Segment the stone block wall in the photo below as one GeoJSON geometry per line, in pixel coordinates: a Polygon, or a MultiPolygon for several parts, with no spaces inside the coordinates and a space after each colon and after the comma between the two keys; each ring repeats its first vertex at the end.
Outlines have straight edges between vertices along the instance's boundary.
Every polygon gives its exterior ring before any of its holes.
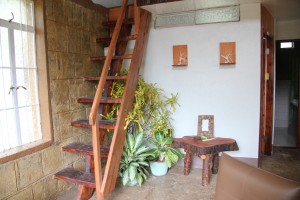
{"type": "Polygon", "coordinates": [[[83,168],[83,157],[78,155],[61,151],[61,147],[69,143],[77,141],[84,142],[91,142],[91,130],[87,129],[74,128],[69,125],[72,120],[88,118],[90,106],[77,103],[77,98],[82,97],[92,97],[95,93],[95,84],[83,81],[82,77],[89,75],[96,76],[100,74],[102,63],[96,63],[89,60],[89,56],[103,55],[103,47],[96,43],[96,37],[102,36],[106,36],[106,31],[102,26],[102,21],[107,20],[107,11],[104,7],[87,5],[87,0],[45,0],[47,44],[47,53],[50,82],[50,94],[52,110],[54,137],[54,144],[50,147],[38,152],[31,154],[19,159],[0,165],[0,199],[17,200],[33,200],[56,199],[57,195],[63,192],[71,186],[67,183],[52,178],[54,173],[68,166],[79,168],[83,168]]]}

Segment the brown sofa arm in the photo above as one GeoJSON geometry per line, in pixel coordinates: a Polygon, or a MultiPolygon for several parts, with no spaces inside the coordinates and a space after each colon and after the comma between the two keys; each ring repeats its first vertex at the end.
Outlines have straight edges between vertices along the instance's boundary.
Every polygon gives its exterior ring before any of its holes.
{"type": "Polygon", "coordinates": [[[300,200],[300,183],[286,179],[276,175],[255,167],[247,164],[229,156],[229,155],[223,153],[220,159],[215,198],[215,200],[300,200]]]}

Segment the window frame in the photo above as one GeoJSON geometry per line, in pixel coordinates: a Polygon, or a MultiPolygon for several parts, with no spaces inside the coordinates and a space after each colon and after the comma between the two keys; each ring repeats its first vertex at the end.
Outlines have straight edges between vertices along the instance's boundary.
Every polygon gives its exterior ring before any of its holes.
{"type": "Polygon", "coordinates": [[[22,157],[41,150],[50,146],[53,144],[53,129],[52,125],[50,97],[49,83],[48,64],[47,60],[46,31],[46,27],[45,18],[46,20],[45,11],[45,4],[44,0],[34,0],[34,8],[35,28],[36,56],[37,76],[40,81],[38,81],[38,88],[40,111],[41,129],[42,135],[42,139],[38,140],[34,142],[13,148],[0,153],[0,164],[22,157]]]}

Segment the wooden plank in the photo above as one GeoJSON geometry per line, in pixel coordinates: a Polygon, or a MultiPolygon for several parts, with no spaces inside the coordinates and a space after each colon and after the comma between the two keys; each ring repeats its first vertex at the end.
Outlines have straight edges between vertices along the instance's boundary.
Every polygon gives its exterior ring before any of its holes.
{"type": "Polygon", "coordinates": [[[138,6],[137,5],[137,0],[134,0],[134,20],[135,30],[135,34],[138,34],[140,21],[140,11],[138,6]]]}
{"type": "Polygon", "coordinates": [[[76,200],[89,200],[91,197],[93,193],[94,189],[95,188],[90,188],[86,186],[80,185],[78,187],[77,197],[76,200]]]}
{"type": "Polygon", "coordinates": [[[86,165],[85,164],[86,169],[85,171],[87,172],[94,173],[94,156],[89,155],[85,155],[85,159],[86,157],[85,161],[86,165]]]}
{"type": "MultiPolygon", "coordinates": [[[[102,25],[106,27],[115,27],[117,23],[117,21],[105,21],[107,22],[103,22],[102,25]]],[[[134,24],[134,19],[133,18],[130,18],[126,19],[123,21],[121,22],[124,24],[134,24]]]]}
{"type": "MultiPolygon", "coordinates": [[[[99,120],[98,123],[99,128],[102,129],[114,129],[115,127],[115,123],[116,123],[115,121],[105,120],[99,120]]],[[[91,125],[90,125],[88,120],[87,120],[81,119],[83,120],[76,120],[71,122],[71,126],[85,128],[91,128],[91,125]]]]}
{"type": "MultiPolygon", "coordinates": [[[[87,144],[76,142],[75,142],[62,147],[63,151],[75,153],[78,153],[91,156],[95,154],[93,152],[93,148],[92,144],[87,144]]],[[[101,153],[101,157],[108,157],[109,149],[109,147],[103,146],[101,146],[100,149],[101,153]]]]}
{"type": "MultiPolygon", "coordinates": [[[[100,101],[100,103],[112,104],[115,103],[121,103],[121,100],[123,99],[119,98],[114,98],[106,97],[102,97],[100,101]]],[[[93,103],[94,99],[95,98],[89,97],[85,97],[77,99],[77,102],[80,103],[93,103]]]]}
{"type": "MultiPolygon", "coordinates": [[[[102,43],[106,46],[109,46],[111,39],[112,38],[97,38],[96,41],[98,43],[102,43]]],[[[127,41],[134,40],[138,37],[137,36],[135,33],[134,35],[130,35],[126,37],[119,38],[118,41],[127,41]]]]}
{"type": "Polygon", "coordinates": [[[124,90],[123,101],[120,109],[115,131],[113,136],[106,168],[104,175],[103,182],[103,187],[101,187],[101,193],[106,196],[115,188],[116,180],[118,173],[119,164],[126,135],[126,130],[124,130],[125,123],[125,119],[127,115],[128,111],[132,110],[133,99],[134,101],[134,95],[137,83],[138,77],[139,68],[141,64],[144,50],[148,36],[149,29],[151,18],[151,13],[145,10],[141,10],[140,28],[138,37],[136,41],[132,59],[129,71],[129,76],[124,90]]]}
{"type": "MultiPolygon", "coordinates": [[[[107,76],[106,80],[126,80],[127,78],[127,76],[107,76]]],[[[84,80],[87,81],[99,81],[100,79],[100,77],[88,76],[84,77],[84,80]]]]}
{"type": "MultiPolygon", "coordinates": [[[[120,7],[116,7],[110,8],[108,10],[108,20],[111,21],[115,21],[117,20],[119,16],[121,11],[121,7],[119,6],[120,7]]],[[[133,6],[131,5],[127,5],[127,12],[126,17],[129,18],[133,18],[134,16],[133,6]]]]}
{"type": "Polygon", "coordinates": [[[96,123],[92,125],[92,138],[94,157],[94,165],[95,177],[96,189],[97,199],[100,200],[104,200],[104,196],[102,192],[101,194],[102,180],[103,180],[102,171],[101,156],[100,143],[101,145],[100,137],[100,133],[98,123],[96,123]]]}
{"type": "MultiPolygon", "coordinates": [[[[114,56],[113,55],[112,59],[132,59],[132,54],[126,54],[128,55],[114,56]]],[[[99,61],[107,59],[106,58],[106,56],[102,56],[98,57],[90,57],[90,60],[93,61],[99,61]]]]}
{"type": "Polygon", "coordinates": [[[81,185],[87,186],[90,188],[95,188],[95,177],[93,173],[85,172],[80,171],[72,168],[67,168],[57,172],[54,176],[55,178],[66,181],[70,183],[73,183],[81,185]]]}

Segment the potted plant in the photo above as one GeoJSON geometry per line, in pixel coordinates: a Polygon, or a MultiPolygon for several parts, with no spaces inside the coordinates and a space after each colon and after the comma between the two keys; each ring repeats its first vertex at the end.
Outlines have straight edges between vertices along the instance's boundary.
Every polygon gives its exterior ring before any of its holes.
{"type": "MultiPolygon", "coordinates": [[[[173,140],[172,135],[173,127],[171,123],[172,119],[172,115],[176,108],[178,95],[171,94],[170,96],[166,96],[163,89],[157,87],[156,84],[148,83],[141,77],[139,77],[136,90],[132,111],[128,113],[127,117],[125,120],[126,123],[125,128],[129,134],[142,133],[150,143],[154,145],[154,149],[152,151],[155,155],[152,160],[156,158],[161,161],[154,163],[166,163],[167,169],[177,162],[182,155],[179,150],[170,146],[173,140]]],[[[113,82],[111,89],[110,97],[117,98],[122,97],[126,81],[120,80],[113,82]]],[[[110,113],[103,117],[107,119],[113,118],[118,114],[119,104],[114,104],[110,113]]],[[[127,173],[124,165],[126,160],[123,160],[121,164],[122,168],[122,179],[126,184],[128,180],[127,174],[123,175],[123,173],[127,173]]],[[[127,71],[122,70],[121,75],[126,75],[127,71]]],[[[142,170],[145,171],[145,164],[142,170]]],[[[124,149],[127,145],[125,141],[124,149]]],[[[132,173],[131,175],[132,179],[134,176],[132,173]]],[[[147,179],[142,176],[143,180],[147,179]]],[[[146,171],[144,175],[148,175],[146,171]]],[[[141,181],[140,177],[137,181],[141,181]]]]}
{"type": "MultiPolygon", "coordinates": [[[[125,127],[132,133],[139,132],[143,132],[147,136],[152,136],[158,131],[162,131],[167,135],[169,129],[173,129],[171,122],[173,113],[176,109],[178,95],[171,94],[170,96],[166,96],[163,89],[157,87],[156,84],[148,83],[141,77],[139,77],[135,93],[135,97],[133,105],[132,111],[128,113],[126,120],[125,118],[126,123],[125,127]]],[[[125,85],[125,81],[121,80],[117,80],[119,81],[114,81],[111,90],[110,96],[114,98],[118,98],[122,97],[125,85]]],[[[116,118],[119,108],[119,104],[114,104],[110,112],[105,116],[101,116],[107,119],[111,119],[116,118]]],[[[121,75],[126,75],[128,71],[124,70],[121,73],[121,75]]]]}
{"type": "Polygon", "coordinates": [[[119,173],[122,178],[122,184],[125,185],[134,185],[134,183],[140,185],[148,178],[149,174],[149,173],[146,167],[149,167],[149,159],[153,159],[155,155],[153,151],[150,150],[152,149],[143,145],[143,139],[144,135],[141,133],[135,134],[130,134],[128,133],[125,140],[122,154],[120,162],[119,173]]]}
{"type": "Polygon", "coordinates": [[[155,133],[154,137],[152,137],[148,138],[149,143],[153,145],[153,147],[151,151],[155,154],[155,157],[153,161],[150,161],[150,168],[153,175],[160,176],[166,175],[167,171],[170,167],[178,162],[179,158],[182,158],[183,156],[180,150],[171,146],[172,142],[173,144],[173,139],[172,134],[168,133],[170,134],[165,135],[163,131],[159,131],[155,133]]]}

